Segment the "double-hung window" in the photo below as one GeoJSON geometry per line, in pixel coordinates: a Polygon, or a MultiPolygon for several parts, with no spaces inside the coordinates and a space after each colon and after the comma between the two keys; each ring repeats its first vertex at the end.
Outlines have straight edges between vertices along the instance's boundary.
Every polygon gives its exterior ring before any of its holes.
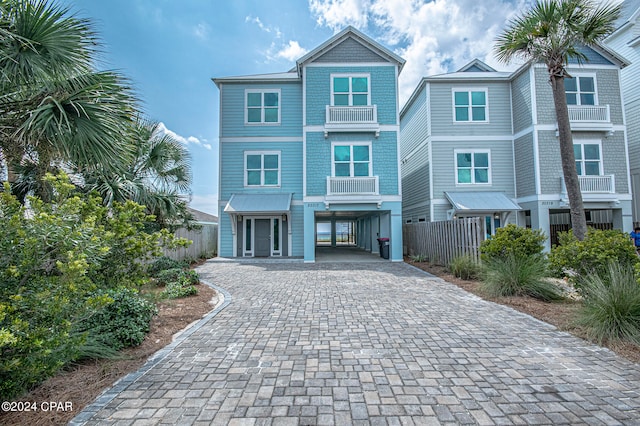
{"type": "Polygon", "coordinates": [[[279,89],[271,89],[267,90],[255,89],[249,89],[245,91],[245,124],[280,124],[280,100],[281,94],[279,89]]]}
{"type": "Polygon", "coordinates": [[[595,76],[574,76],[576,77],[564,78],[566,99],[568,105],[596,105],[596,99],[595,76]]]}
{"type": "Polygon", "coordinates": [[[280,186],[280,152],[276,151],[247,151],[245,154],[245,186],[280,186]]]}
{"type": "Polygon", "coordinates": [[[370,104],[370,88],[369,84],[370,80],[369,75],[365,74],[359,75],[332,75],[331,83],[332,91],[332,106],[365,106],[370,104]]]}
{"type": "Polygon", "coordinates": [[[583,176],[597,176],[601,175],[601,165],[600,144],[596,143],[574,143],[574,152],[576,163],[576,167],[578,175],[583,176]]]}
{"type": "Polygon", "coordinates": [[[488,121],[487,89],[454,89],[453,92],[454,114],[454,122],[484,122],[488,121]]]}
{"type": "Polygon", "coordinates": [[[364,177],[371,176],[371,154],[370,156],[371,147],[370,143],[354,144],[336,143],[332,146],[333,150],[333,176],[338,177],[364,177]]]}
{"type": "Polygon", "coordinates": [[[490,152],[487,150],[455,150],[456,177],[456,184],[491,184],[490,152]]]}

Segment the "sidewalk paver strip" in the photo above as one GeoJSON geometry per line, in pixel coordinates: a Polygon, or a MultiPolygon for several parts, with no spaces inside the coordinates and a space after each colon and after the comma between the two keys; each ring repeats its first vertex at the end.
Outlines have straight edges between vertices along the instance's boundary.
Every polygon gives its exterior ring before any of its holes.
{"type": "Polygon", "coordinates": [[[637,424],[640,417],[640,366],[520,312],[486,301],[405,264],[388,262],[364,264],[240,263],[210,261],[198,268],[199,274],[225,294],[225,303],[190,329],[133,375],[127,376],[74,419],[73,424],[162,424],[436,424],[637,424]]]}

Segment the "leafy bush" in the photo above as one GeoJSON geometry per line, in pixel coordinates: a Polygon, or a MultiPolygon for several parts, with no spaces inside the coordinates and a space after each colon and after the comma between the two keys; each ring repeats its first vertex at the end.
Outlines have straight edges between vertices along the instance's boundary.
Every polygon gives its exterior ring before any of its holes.
{"type": "Polygon", "coordinates": [[[184,267],[184,263],[170,258],[166,256],[161,256],[150,264],[147,268],[147,273],[152,276],[156,277],[159,272],[164,271],[171,269],[184,267]]]}
{"type": "Polygon", "coordinates": [[[626,340],[640,345],[640,286],[637,282],[633,266],[610,263],[605,273],[585,275],[581,280],[584,297],[582,307],[578,314],[577,324],[586,327],[588,337],[601,343],[605,340],[626,340]]]}
{"type": "MultiPolygon", "coordinates": [[[[550,271],[554,276],[561,277],[586,276],[590,274],[596,274],[605,275],[610,262],[633,266],[639,262],[634,246],[626,234],[618,230],[598,230],[589,228],[586,238],[579,242],[571,232],[559,233],[559,245],[553,248],[549,256],[550,271]]],[[[576,280],[576,287],[580,292],[581,286],[581,280],[576,280]]]]}
{"type": "Polygon", "coordinates": [[[514,224],[508,224],[504,227],[498,228],[495,234],[481,243],[480,247],[481,257],[482,261],[493,258],[503,258],[509,254],[513,254],[520,257],[533,256],[541,255],[544,249],[544,244],[546,237],[541,229],[532,229],[518,226],[514,224]]]}
{"type": "Polygon", "coordinates": [[[197,294],[197,288],[192,285],[186,285],[182,282],[171,282],[166,286],[165,290],[161,293],[161,297],[168,299],[173,299],[185,297],[197,294]]]}
{"type": "Polygon", "coordinates": [[[467,256],[458,256],[453,259],[449,265],[449,269],[453,275],[459,278],[467,280],[474,279],[478,277],[480,273],[480,265],[476,259],[471,256],[465,255],[467,256]]]}
{"type": "Polygon", "coordinates": [[[164,231],[149,233],[143,231],[145,222],[152,219],[144,214],[144,208],[134,203],[114,204],[113,209],[103,206],[101,198],[91,194],[78,193],[65,174],[46,177],[53,190],[50,203],[34,197],[28,199],[30,207],[28,212],[11,193],[8,184],[0,194],[0,398],[8,400],[54,373],[66,363],[76,360],[87,346],[87,336],[75,332],[77,324],[96,310],[100,310],[111,301],[96,290],[127,286],[132,287],[146,280],[144,265],[147,259],[157,256],[163,245],[172,246],[185,242],[164,231]]]}
{"type": "Polygon", "coordinates": [[[144,339],[149,330],[149,325],[153,316],[157,314],[156,306],[140,297],[137,290],[128,288],[120,288],[97,292],[96,297],[105,296],[112,301],[96,311],[78,325],[81,331],[85,331],[96,339],[115,349],[121,349],[126,347],[139,345],[144,339]]]}
{"type": "Polygon", "coordinates": [[[157,273],[155,278],[157,286],[165,286],[173,282],[177,282],[183,285],[195,285],[200,283],[199,277],[195,271],[187,269],[179,268],[172,268],[157,273]]]}
{"type": "Polygon", "coordinates": [[[509,252],[505,257],[491,257],[483,263],[483,268],[481,289],[492,297],[513,296],[522,296],[526,295],[546,301],[553,301],[562,300],[561,290],[553,284],[545,280],[547,276],[546,259],[542,256],[518,256],[509,252]]]}

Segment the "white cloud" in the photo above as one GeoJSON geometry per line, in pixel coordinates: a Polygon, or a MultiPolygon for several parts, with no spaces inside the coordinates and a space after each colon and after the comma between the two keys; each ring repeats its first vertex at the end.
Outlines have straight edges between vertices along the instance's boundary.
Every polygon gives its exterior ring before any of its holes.
{"type": "Polygon", "coordinates": [[[290,61],[294,61],[300,58],[305,55],[309,51],[306,49],[301,47],[297,41],[291,40],[285,47],[276,54],[276,56],[286,59],[290,61]]]}
{"type": "Polygon", "coordinates": [[[310,0],[309,8],[319,24],[338,31],[350,24],[372,37],[384,43],[407,61],[400,77],[400,98],[402,103],[408,98],[422,77],[457,70],[476,57],[499,70],[508,70],[516,67],[498,63],[493,56],[492,50],[495,39],[508,21],[531,4],[532,0],[438,0],[428,1],[406,0],[310,0]]]}
{"type": "Polygon", "coordinates": [[[197,146],[202,147],[210,151],[212,148],[211,144],[207,143],[208,141],[205,139],[200,140],[200,139],[194,136],[184,137],[168,129],[162,121],[158,125],[158,130],[157,130],[160,135],[167,135],[186,145],[193,145],[197,146]]]}
{"type": "Polygon", "coordinates": [[[278,27],[274,27],[266,25],[261,21],[259,17],[255,17],[247,16],[245,18],[245,22],[256,24],[260,29],[267,33],[273,34],[278,38],[279,38],[283,35],[282,34],[278,27]]]}
{"type": "Polygon", "coordinates": [[[204,23],[200,23],[193,27],[192,29],[192,33],[198,38],[202,40],[208,40],[210,32],[210,28],[208,24],[204,23]]]}

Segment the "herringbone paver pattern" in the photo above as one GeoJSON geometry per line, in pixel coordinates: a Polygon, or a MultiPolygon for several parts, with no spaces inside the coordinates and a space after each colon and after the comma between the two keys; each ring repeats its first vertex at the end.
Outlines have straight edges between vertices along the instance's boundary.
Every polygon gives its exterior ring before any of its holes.
{"type": "Polygon", "coordinates": [[[85,422],[87,416],[100,408],[86,424],[150,425],[156,424],[285,425],[541,424],[584,424],[593,425],[640,424],[640,366],[513,310],[480,299],[452,285],[401,263],[344,264],[260,263],[253,264],[210,261],[197,269],[204,279],[230,292],[231,304],[179,343],[163,358],[134,381],[130,380],[113,399],[90,407],[75,422],[85,422]]]}

